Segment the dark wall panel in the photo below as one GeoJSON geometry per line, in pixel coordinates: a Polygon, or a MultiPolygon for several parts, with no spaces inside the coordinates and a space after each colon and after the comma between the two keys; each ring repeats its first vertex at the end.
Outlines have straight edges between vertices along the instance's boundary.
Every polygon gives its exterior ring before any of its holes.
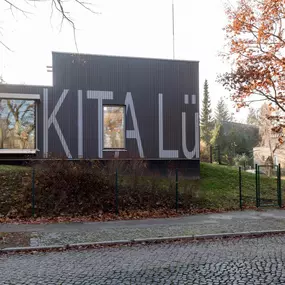
{"type": "MultiPolygon", "coordinates": [[[[78,130],[72,126],[77,125],[77,91],[82,89],[83,107],[83,151],[85,157],[98,157],[98,135],[101,140],[103,135],[98,133],[98,100],[87,99],[87,90],[108,91],[113,91],[113,100],[103,100],[103,104],[113,104],[124,105],[128,91],[133,103],[143,150],[144,158],[153,159],[188,159],[198,159],[200,155],[185,155],[182,145],[182,112],[185,112],[186,120],[186,140],[187,150],[199,149],[199,143],[196,138],[200,128],[195,123],[195,113],[198,117],[199,102],[198,62],[119,57],[88,55],[76,55],[65,53],[53,53],[53,66],[54,98],[58,98],[64,89],[69,89],[67,102],[62,106],[61,115],[69,118],[65,125],[65,135],[69,138],[68,142],[72,151],[73,157],[77,157],[76,151],[78,143],[76,136],[73,132],[78,130]],[[176,152],[160,156],[159,147],[159,110],[163,104],[163,149],[168,150],[176,150],[176,152]],[[163,97],[160,103],[159,96],[163,97]]],[[[126,157],[133,158],[142,157],[139,153],[136,139],[126,139],[126,152],[120,152],[120,157],[126,157]]],[[[126,115],[126,130],[134,129],[130,108],[126,115]]],[[[103,158],[114,157],[114,152],[103,152],[103,158]]]]}

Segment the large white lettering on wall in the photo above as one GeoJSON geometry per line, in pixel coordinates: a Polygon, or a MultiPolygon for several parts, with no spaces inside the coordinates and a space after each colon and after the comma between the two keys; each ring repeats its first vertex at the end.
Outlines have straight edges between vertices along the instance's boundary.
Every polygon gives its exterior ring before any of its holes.
{"type": "Polygon", "coordinates": [[[179,156],[178,150],[164,150],[163,145],[163,94],[159,94],[158,97],[159,95],[159,157],[162,158],[178,158],[179,156]]]}
{"type": "Polygon", "coordinates": [[[83,158],[83,100],[82,95],[83,97],[82,90],[78,90],[78,158],[83,158]]]}
{"type": "Polygon", "coordinates": [[[196,154],[196,158],[199,158],[199,114],[197,113],[195,113],[195,145],[193,149],[194,150],[189,151],[187,148],[186,133],[186,114],[184,111],[182,114],[182,146],[183,152],[186,158],[191,159],[193,159],[195,156],[196,154]]]}
{"type": "MultiPolygon", "coordinates": [[[[186,112],[182,112],[182,147],[184,156],[188,159],[193,159],[196,155],[196,158],[199,158],[200,154],[200,150],[199,146],[200,142],[199,137],[199,113],[195,112],[195,145],[193,149],[194,150],[189,151],[187,147],[187,139],[186,141],[187,136],[186,129],[187,129],[186,122],[186,112]]],[[[184,98],[184,102],[187,106],[189,103],[189,95],[185,93],[184,98]]],[[[196,95],[192,95],[191,98],[191,104],[195,105],[196,103],[196,95]]]]}
{"type": "Polygon", "coordinates": [[[98,157],[101,158],[103,157],[103,100],[112,100],[113,98],[113,92],[111,91],[98,91],[88,90],[87,93],[87,98],[90,99],[97,99],[98,101],[98,157]]]}
{"type": "MultiPolygon", "coordinates": [[[[179,116],[181,124],[179,134],[180,139],[178,140],[179,144],[173,149],[166,149],[164,140],[169,139],[164,136],[164,128],[163,97],[163,93],[158,93],[154,98],[158,107],[158,117],[154,117],[157,121],[147,127],[152,128],[156,123],[158,128],[157,138],[158,148],[158,157],[162,159],[177,159],[182,156],[188,159],[192,159],[199,158],[199,113],[195,111],[195,117],[194,122],[189,122],[189,113],[187,118],[187,112],[181,110],[179,116]],[[187,146],[187,138],[193,135],[194,147],[192,143],[190,150],[187,146]]],[[[97,115],[93,123],[98,125],[97,141],[94,145],[97,149],[98,158],[103,158],[104,142],[103,106],[108,105],[117,106],[111,104],[114,97],[114,91],[86,90],[88,91],[77,90],[77,116],[75,115],[77,123],[77,137],[75,137],[75,142],[77,139],[77,155],[73,154],[79,158],[84,158],[84,136],[88,136],[88,129],[84,130],[84,120],[85,116],[92,116],[94,114],[84,114],[83,102],[87,99],[93,99],[97,100],[97,115]]],[[[53,125],[65,154],[68,158],[73,159],[72,155],[61,128],[56,117],[59,111],[64,108],[64,102],[69,92],[69,89],[64,89],[52,110],[49,110],[48,90],[46,87],[43,92],[43,155],[47,158],[49,151],[49,128],[53,125]]],[[[133,129],[129,129],[126,124],[125,135],[126,140],[130,139],[135,140],[138,153],[141,158],[154,158],[144,154],[143,138],[145,143],[149,143],[142,133],[146,130],[146,126],[141,126],[141,131],[139,125],[139,118],[137,118],[135,106],[131,92],[126,92],[124,103],[120,106],[125,106],[125,112],[132,122],[133,129]]],[[[185,94],[184,99],[185,105],[191,104],[196,106],[196,96],[185,94]]],[[[175,129],[170,135],[175,136],[175,129]]],[[[72,149],[76,151],[74,144],[72,149]]],[[[116,152],[116,149],[111,150],[116,152]]],[[[153,131],[157,129],[154,127],[153,131]]]]}
{"type": "Polygon", "coordinates": [[[139,152],[140,158],[144,158],[144,154],[142,144],[139,130],[137,121],[137,117],[136,117],[134,105],[131,93],[129,91],[126,95],[125,102],[126,108],[126,112],[130,111],[132,120],[133,122],[134,130],[127,130],[126,133],[126,138],[129,139],[136,139],[139,152]]]}
{"type": "Polygon", "coordinates": [[[56,118],[56,116],[67,95],[69,90],[67,89],[63,90],[63,91],[60,97],[51,114],[49,118],[48,115],[48,89],[44,89],[44,94],[43,92],[44,100],[43,98],[44,104],[43,120],[44,124],[44,141],[43,145],[44,149],[43,154],[44,152],[44,157],[48,157],[48,131],[51,125],[53,124],[64,150],[67,157],[71,159],[72,157],[71,153],[64,137],[60,127],[56,118]]]}

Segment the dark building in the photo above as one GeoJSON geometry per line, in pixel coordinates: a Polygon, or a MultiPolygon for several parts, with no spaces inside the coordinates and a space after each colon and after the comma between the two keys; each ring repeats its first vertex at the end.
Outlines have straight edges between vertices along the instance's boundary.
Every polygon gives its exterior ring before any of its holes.
{"type": "Polygon", "coordinates": [[[0,84],[0,157],[5,158],[14,155],[23,155],[32,154],[40,158],[47,158],[51,156],[64,156],[70,159],[142,159],[147,160],[158,166],[171,164],[176,166],[193,168],[193,175],[199,175],[199,62],[190,61],[168,60],[75,54],[54,52],[52,61],[53,77],[53,87],[0,84]]]}

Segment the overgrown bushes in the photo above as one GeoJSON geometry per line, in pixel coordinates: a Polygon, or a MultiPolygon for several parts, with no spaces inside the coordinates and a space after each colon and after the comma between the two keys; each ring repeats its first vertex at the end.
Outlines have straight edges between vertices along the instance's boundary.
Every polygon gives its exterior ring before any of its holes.
{"type": "MultiPolygon", "coordinates": [[[[23,213],[29,211],[31,199],[30,198],[29,203],[25,203],[26,199],[25,195],[27,191],[26,186],[31,183],[29,181],[31,178],[31,170],[25,167],[7,166],[0,166],[0,217],[8,215],[9,216],[16,216],[19,212],[23,213]]],[[[31,193],[31,190],[28,191],[31,193]]]]}
{"type": "Polygon", "coordinates": [[[248,169],[248,168],[253,166],[253,157],[250,157],[245,154],[241,154],[243,155],[236,155],[234,158],[235,167],[236,166],[240,166],[246,168],[244,169],[248,169]]]}
{"type": "MultiPolygon", "coordinates": [[[[35,189],[35,215],[49,217],[64,215],[68,216],[89,215],[91,219],[113,217],[116,209],[115,198],[115,170],[118,169],[118,205],[121,216],[125,218],[141,216],[148,217],[172,215],[175,211],[176,194],[175,189],[175,171],[170,171],[168,177],[157,174],[152,174],[148,172],[144,162],[138,161],[127,163],[119,161],[113,161],[105,165],[85,161],[76,163],[71,161],[46,162],[34,165],[36,182],[35,189]]],[[[179,171],[179,193],[178,206],[180,212],[189,213],[239,209],[239,175],[238,168],[206,163],[201,163],[201,180],[193,181],[189,180],[179,171]]],[[[0,216],[11,217],[32,217],[32,167],[8,167],[0,165],[0,216]]],[[[256,206],[256,177],[253,173],[242,172],[242,193],[243,205],[247,208],[256,206]]],[[[277,201],[276,179],[261,175],[261,198],[267,201],[277,201]]]]}
{"type": "MultiPolygon", "coordinates": [[[[32,210],[32,166],[35,170],[35,214],[38,216],[81,215],[85,215],[109,213],[114,213],[116,209],[116,169],[118,173],[117,181],[118,197],[118,207],[120,211],[142,211],[171,210],[175,209],[176,203],[175,176],[171,175],[168,177],[152,174],[147,170],[145,162],[141,161],[126,162],[120,161],[111,161],[105,164],[99,162],[81,161],[53,160],[55,161],[43,161],[17,171],[9,172],[5,174],[13,194],[10,198],[9,203],[4,199],[0,205],[0,214],[11,216],[31,216],[32,210]],[[27,177],[27,180],[23,182],[23,177],[27,177]]],[[[192,209],[197,203],[198,197],[197,193],[198,187],[196,182],[184,179],[181,183],[179,191],[179,205],[180,209],[192,209]]],[[[0,181],[0,195],[3,186],[0,181]]]]}

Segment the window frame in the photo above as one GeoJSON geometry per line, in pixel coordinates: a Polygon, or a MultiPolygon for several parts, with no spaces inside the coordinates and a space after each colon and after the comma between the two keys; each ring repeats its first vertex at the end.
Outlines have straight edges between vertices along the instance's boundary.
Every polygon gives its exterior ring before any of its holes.
{"type": "Polygon", "coordinates": [[[35,132],[34,137],[34,148],[30,149],[16,149],[6,148],[0,149],[0,154],[35,154],[39,151],[38,146],[38,106],[40,99],[40,94],[32,94],[12,93],[0,93],[0,99],[13,100],[26,100],[33,101],[35,102],[34,115],[34,122],[35,126],[34,131],[35,132]]]}
{"type": "Polygon", "coordinates": [[[103,151],[126,151],[126,105],[122,104],[103,104],[103,109],[102,116],[103,116],[102,120],[103,124],[102,132],[102,141],[103,151]],[[104,142],[104,130],[105,132],[104,123],[104,107],[120,107],[124,109],[124,115],[123,113],[124,122],[123,126],[124,140],[124,147],[122,148],[106,148],[104,142]]]}

